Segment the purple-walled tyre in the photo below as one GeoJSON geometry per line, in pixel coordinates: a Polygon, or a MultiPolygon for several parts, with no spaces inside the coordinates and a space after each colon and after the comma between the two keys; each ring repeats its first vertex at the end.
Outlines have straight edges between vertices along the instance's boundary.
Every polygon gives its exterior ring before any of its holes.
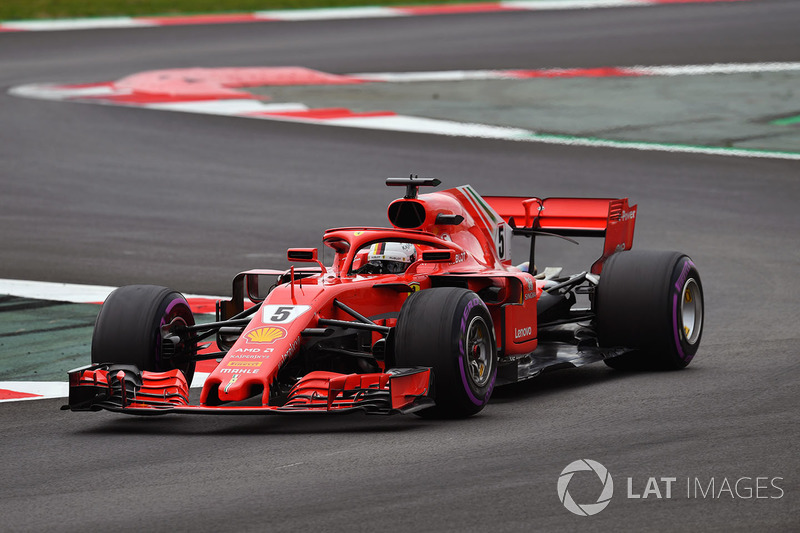
{"type": "Polygon", "coordinates": [[[623,355],[605,360],[612,368],[624,370],[659,369],[680,369],[686,367],[695,356],[701,340],[704,321],[704,301],[702,285],[697,268],[690,258],[679,252],[645,251],[633,250],[612,255],[604,264],[594,303],[597,320],[598,339],[602,347],[626,347],[634,350],[623,355]]]}
{"type": "Polygon", "coordinates": [[[402,307],[394,334],[394,358],[397,367],[427,366],[433,369],[433,395],[436,405],[419,413],[423,417],[453,418],[464,418],[478,413],[488,402],[496,380],[498,361],[494,330],[490,313],[483,301],[473,292],[463,288],[445,287],[425,290],[411,294],[402,307]]]}
{"type": "MultiPolygon", "coordinates": [[[[161,372],[179,368],[190,384],[196,367],[194,361],[177,361],[171,357],[174,347],[165,347],[162,338],[162,328],[169,332],[182,325],[195,325],[194,316],[186,300],[180,293],[168,288],[149,285],[131,285],[117,288],[106,299],[96,319],[92,340],[92,363],[132,364],[141,370],[161,372]]],[[[178,346],[185,352],[192,352],[195,346],[178,346]]]]}

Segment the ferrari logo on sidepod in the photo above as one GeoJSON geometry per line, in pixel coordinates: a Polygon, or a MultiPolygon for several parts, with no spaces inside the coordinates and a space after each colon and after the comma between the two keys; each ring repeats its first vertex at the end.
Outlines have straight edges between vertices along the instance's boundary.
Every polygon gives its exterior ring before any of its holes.
{"type": "Polygon", "coordinates": [[[258,343],[271,343],[286,336],[286,332],[283,328],[275,327],[263,327],[250,331],[246,336],[251,342],[258,343]]]}

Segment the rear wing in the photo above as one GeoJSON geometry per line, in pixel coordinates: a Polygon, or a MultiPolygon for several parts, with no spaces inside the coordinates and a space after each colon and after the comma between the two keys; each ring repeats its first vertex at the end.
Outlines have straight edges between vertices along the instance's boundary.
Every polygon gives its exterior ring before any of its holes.
{"type": "Polygon", "coordinates": [[[483,198],[513,229],[514,234],[531,237],[530,264],[535,265],[535,236],[551,234],[566,237],[605,237],[603,255],[591,266],[591,273],[600,274],[604,262],[611,254],[632,248],[637,205],[629,206],[628,199],[572,198],[549,198],[545,199],[501,196],[484,196],[483,198]]]}

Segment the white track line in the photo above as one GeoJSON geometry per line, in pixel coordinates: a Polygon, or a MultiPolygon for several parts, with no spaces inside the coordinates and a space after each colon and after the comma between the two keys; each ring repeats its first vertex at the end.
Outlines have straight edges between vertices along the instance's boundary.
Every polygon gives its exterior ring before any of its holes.
{"type": "MultiPolygon", "coordinates": [[[[0,295],[7,295],[27,298],[76,303],[95,303],[102,302],[117,287],[105,286],[44,282],[8,279],[0,279],[0,295]]],[[[7,402],[54,398],[68,398],[68,384],[64,382],[18,381],[0,381],[0,389],[9,391],[37,395],[32,397],[0,399],[0,403],[7,402]]],[[[191,385],[192,388],[201,387],[209,373],[196,372],[191,385]]],[[[186,298],[220,299],[222,297],[186,294],[186,298]]]]}
{"type": "Polygon", "coordinates": [[[99,29],[130,28],[158,26],[157,24],[141,20],[137,20],[131,17],[100,17],[96,18],[83,18],[52,20],[9,21],[0,23],[0,29],[14,30],[19,31],[57,31],[99,29]]]}
{"type": "MultiPolygon", "coordinates": [[[[26,394],[32,394],[36,396],[0,399],[0,403],[9,402],[33,400],[59,398],[67,398],[69,395],[69,386],[66,381],[60,382],[30,381],[2,381],[0,384],[0,390],[4,390],[26,394]]],[[[190,388],[201,388],[208,377],[211,373],[195,372],[190,388]]]]}
{"type": "Polygon", "coordinates": [[[69,387],[67,382],[52,382],[32,381],[28,382],[22,381],[2,381],[0,384],[0,389],[27,394],[33,394],[37,396],[29,397],[0,399],[0,403],[51,398],[65,398],[69,395],[68,391],[69,387]]]}
{"type": "MultiPolygon", "coordinates": [[[[6,295],[27,298],[75,303],[102,303],[110,293],[118,287],[106,286],[60,283],[22,280],[6,279],[0,279],[0,295],[6,295]]],[[[224,299],[219,296],[184,294],[185,298],[218,299],[224,299]]]]}
{"type": "MultiPolygon", "coordinates": [[[[376,6],[286,10],[269,10],[228,14],[224,13],[206,15],[131,17],[101,17],[68,19],[0,21],[0,31],[54,31],[153,27],[192,24],[222,24],[256,22],[292,22],[349,19],[360,19],[477,13],[507,12],[511,10],[523,11],[576,10],[604,8],[653,7],[683,3],[687,0],[512,0],[472,4],[444,4],[416,5],[385,7],[376,6]]],[[[751,1],[747,0],[697,0],[697,3],[725,3],[751,1]]]]}
{"type": "MultiPolygon", "coordinates": [[[[535,70],[523,69],[499,70],[472,70],[366,73],[347,74],[346,76],[372,81],[397,83],[416,82],[443,82],[526,79],[539,79],[526,76],[524,72],[535,72],[556,74],[591,69],[561,69],[555,68],[535,70]]],[[[765,62],[761,63],[719,63],[703,65],[675,65],[614,67],[621,72],[618,76],[682,76],[701,75],[796,71],[800,69],[800,62],[765,62]]],[[[594,77],[616,77],[611,75],[594,77]]]]}
{"type": "MultiPolygon", "coordinates": [[[[27,281],[23,280],[0,279],[0,295],[7,295],[27,298],[77,303],[102,302],[115,287],[90,285],[79,285],[60,283],[27,281]]],[[[0,399],[0,403],[52,398],[64,398],[68,396],[68,384],[63,382],[11,381],[2,381],[0,385],[0,389],[20,393],[37,395],[32,397],[0,399]]]]}
{"type": "MultiPolygon", "coordinates": [[[[544,134],[526,129],[393,114],[370,116],[332,116],[316,115],[303,103],[268,103],[249,97],[238,99],[213,99],[187,102],[175,95],[175,101],[157,102],[113,101],[117,97],[131,95],[131,88],[115,88],[114,82],[81,85],[33,84],[10,88],[9,94],[24,97],[111,105],[134,106],[152,109],[234,116],[255,119],[284,121],[379,130],[505,140],[574,146],[596,147],[757,158],[800,160],[800,152],[729,148],[671,143],[624,141],[573,136],[544,134]],[[295,115],[279,114],[288,112],[302,112],[295,115]]],[[[800,71],[800,62],[770,62],[697,65],[675,65],[556,69],[532,69],[383,73],[364,73],[344,75],[355,82],[454,82],[468,80],[514,79],[559,79],[565,77],[626,77],[649,76],[718,75],[746,73],[800,71]]],[[[202,69],[207,82],[213,82],[216,70],[230,74],[230,69],[202,69]]],[[[178,77],[179,72],[164,71],[178,77]]],[[[147,94],[147,87],[138,89],[147,94]]]]}
{"type": "Polygon", "coordinates": [[[260,11],[253,13],[257,17],[267,20],[288,21],[306,21],[352,19],[381,18],[410,16],[409,14],[396,9],[384,7],[344,7],[342,8],[304,9],[292,10],[272,10],[260,11]]]}

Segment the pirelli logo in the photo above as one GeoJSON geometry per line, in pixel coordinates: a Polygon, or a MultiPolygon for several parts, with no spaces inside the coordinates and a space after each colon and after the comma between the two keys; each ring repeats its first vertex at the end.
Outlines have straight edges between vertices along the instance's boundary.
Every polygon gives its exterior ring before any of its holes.
{"type": "Polygon", "coordinates": [[[245,367],[249,368],[256,367],[260,367],[263,363],[260,361],[241,361],[235,360],[233,361],[229,361],[227,364],[228,367],[241,367],[239,368],[245,367]]]}

